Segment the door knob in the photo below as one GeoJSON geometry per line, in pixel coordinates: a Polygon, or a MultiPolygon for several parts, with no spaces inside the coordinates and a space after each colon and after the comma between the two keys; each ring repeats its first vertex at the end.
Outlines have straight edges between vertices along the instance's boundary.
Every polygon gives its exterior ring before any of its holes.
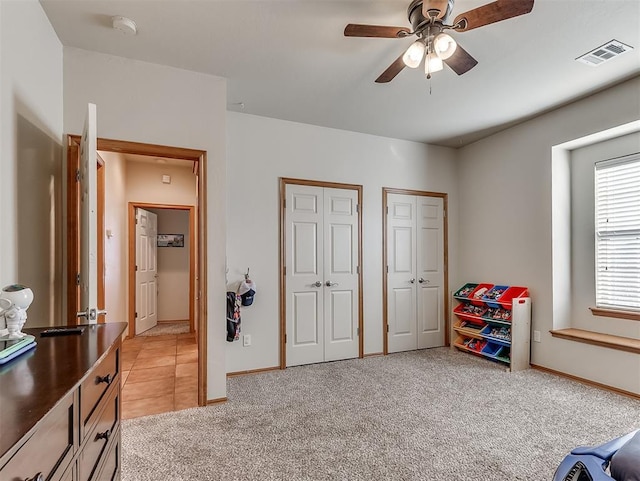
{"type": "Polygon", "coordinates": [[[425,279],[421,277],[418,282],[421,283],[427,283],[427,285],[430,281],[429,280],[425,280],[425,279]]]}
{"type": "Polygon", "coordinates": [[[329,280],[327,280],[325,284],[328,287],[336,286],[339,284],[337,283],[333,283],[329,280]]]}
{"type": "Polygon", "coordinates": [[[408,281],[412,284],[416,283],[415,282],[415,278],[412,278],[408,281]]]}
{"type": "Polygon", "coordinates": [[[317,281],[311,285],[314,287],[321,287],[322,285],[323,284],[319,281],[317,281]]]}
{"type": "Polygon", "coordinates": [[[88,310],[84,311],[77,312],[77,317],[83,317],[87,320],[92,321],[96,320],[98,315],[106,315],[108,311],[104,310],[100,310],[93,308],[88,308],[86,309],[88,310]]]}

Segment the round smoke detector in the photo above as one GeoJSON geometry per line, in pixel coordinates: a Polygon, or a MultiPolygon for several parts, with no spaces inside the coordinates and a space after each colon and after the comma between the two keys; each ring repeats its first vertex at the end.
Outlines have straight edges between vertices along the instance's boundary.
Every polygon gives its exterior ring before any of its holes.
{"type": "Polygon", "coordinates": [[[135,35],[137,32],[137,28],[136,23],[132,20],[126,17],[120,16],[112,16],[112,25],[114,29],[119,31],[127,35],[135,35]]]}

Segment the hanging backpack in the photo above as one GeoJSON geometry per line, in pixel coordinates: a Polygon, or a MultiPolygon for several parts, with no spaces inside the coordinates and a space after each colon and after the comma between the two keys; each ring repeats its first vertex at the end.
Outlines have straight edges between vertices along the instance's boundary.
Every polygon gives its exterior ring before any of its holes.
{"type": "Polygon", "coordinates": [[[240,325],[241,321],[240,312],[240,297],[233,292],[230,291],[226,293],[226,313],[227,335],[227,341],[232,342],[239,339],[240,335],[240,325]]]}

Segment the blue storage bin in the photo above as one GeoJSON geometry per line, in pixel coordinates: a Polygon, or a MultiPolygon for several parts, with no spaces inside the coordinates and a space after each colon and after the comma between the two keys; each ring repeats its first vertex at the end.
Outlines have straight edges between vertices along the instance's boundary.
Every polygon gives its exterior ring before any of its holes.
{"type": "Polygon", "coordinates": [[[510,286],[500,285],[495,285],[481,298],[485,302],[487,306],[495,308],[501,306],[498,302],[502,296],[507,290],[510,286]]]}
{"type": "Polygon", "coordinates": [[[490,357],[494,358],[497,354],[502,348],[502,346],[494,343],[492,342],[488,342],[486,346],[483,348],[482,353],[487,356],[490,357]]]}
{"type": "Polygon", "coordinates": [[[494,325],[488,324],[480,333],[483,337],[489,340],[494,343],[498,344],[502,346],[511,346],[511,335],[510,328],[507,326],[494,325]]]}

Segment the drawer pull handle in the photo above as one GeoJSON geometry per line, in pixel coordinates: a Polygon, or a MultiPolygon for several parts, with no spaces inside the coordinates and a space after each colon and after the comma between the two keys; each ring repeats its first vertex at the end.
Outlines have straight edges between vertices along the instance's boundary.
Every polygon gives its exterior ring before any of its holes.
{"type": "Polygon", "coordinates": [[[104,376],[97,376],[96,380],[96,384],[105,383],[108,385],[111,383],[112,379],[111,374],[108,374],[104,376]]]}
{"type": "Polygon", "coordinates": [[[44,481],[44,477],[42,473],[38,473],[32,478],[25,478],[25,481],[44,481]]]}
{"type": "Polygon", "coordinates": [[[102,439],[108,441],[111,434],[110,430],[106,430],[105,432],[96,434],[96,441],[102,439]]]}

